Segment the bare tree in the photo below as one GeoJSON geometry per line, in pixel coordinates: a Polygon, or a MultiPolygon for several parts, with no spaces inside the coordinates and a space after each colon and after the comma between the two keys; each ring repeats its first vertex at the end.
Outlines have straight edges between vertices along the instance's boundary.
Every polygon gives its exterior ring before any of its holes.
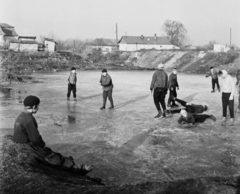
{"type": "Polygon", "coordinates": [[[188,41],[187,32],[186,28],[184,26],[181,22],[169,20],[166,20],[162,28],[165,33],[170,37],[170,40],[173,45],[180,46],[182,46],[187,43],[185,42],[188,41]]]}

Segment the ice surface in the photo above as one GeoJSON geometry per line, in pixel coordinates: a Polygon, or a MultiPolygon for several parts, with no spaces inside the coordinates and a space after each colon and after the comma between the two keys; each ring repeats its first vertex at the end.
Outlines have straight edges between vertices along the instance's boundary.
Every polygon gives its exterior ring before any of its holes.
{"type": "MultiPolygon", "coordinates": [[[[179,115],[174,115],[165,119],[155,120],[154,117],[157,113],[149,87],[153,71],[109,71],[114,83],[113,97],[115,106],[115,110],[98,110],[102,105],[102,88],[98,85],[100,78],[101,72],[95,71],[82,71],[77,74],[78,78],[77,87],[77,102],[73,102],[72,95],[69,103],[66,99],[68,71],[51,74],[34,74],[39,83],[26,83],[13,86],[11,90],[2,91],[0,97],[0,108],[1,118],[0,129],[13,128],[14,120],[23,109],[22,100],[28,95],[37,95],[41,100],[39,112],[35,116],[39,125],[39,129],[47,145],[56,151],[73,156],[78,163],[92,163],[96,168],[91,174],[100,177],[106,182],[112,184],[132,184],[149,181],[162,181],[205,176],[224,176],[238,174],[239,170],[237,161],[240,156],[239,131],[240,121],[237,113],[234,127],[227,126],[221,126],[221,93],[211,93],[211,79],[201,75],[178,74],[179,86],[178,97],[192,103],[208,105],[209,109],[206,114],[214,114],[217,119],[216,123],[210,120],[196,127],[181,127],[177,122],[179,115]]],[[[237,100],[235,100],[235,109],[237,105],[237,100]]],[[[107,107],[111,106],[107,101],[107,107]]],[[[10,134],[13,131],[9,129],[10,134]]],[[[235,99],[238,97],[236,93],[235,99]]]]}

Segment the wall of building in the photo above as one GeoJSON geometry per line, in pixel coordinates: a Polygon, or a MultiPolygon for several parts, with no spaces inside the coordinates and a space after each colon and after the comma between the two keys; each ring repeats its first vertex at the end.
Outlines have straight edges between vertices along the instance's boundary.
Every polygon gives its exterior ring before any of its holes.
{"type": "Polygon", "coordinates": [[[18,51],[19,51],[19,43],[9,43],[9,50],[18,51]]]}
{"type": "Polygon", "coordinates": [[[218,44],[214,44],[214,51],[217,52],[226,52],[230,50],[230,47],[229,47],[225,45],[218,44]]]}
{"type": "Polygon", "coordinates": [[[19,47],[19,51],[38,51],[38,44],[20,44],[19,47]]]}
{"type": "Polygon", "coordinates": [[[0,46],[4,46],[5,42],[4,37],[4,35],[0,35],[0,46]]]}
{"type": "Polygon", "coordinates": [[[45,40],[44,43],[46,49],[44,50],[50,52],[55,52],[55,42],[45,40]]]}
{"type": "Polygon", "coordinates": [[[139,44],[132,44],[120,43],[119,46],[119,50],[122,51],[135,51],[143,49],[154,49],[158,50],[173,49],[179,49],[179,48],[173,45],[155,45],[139,44]]]}

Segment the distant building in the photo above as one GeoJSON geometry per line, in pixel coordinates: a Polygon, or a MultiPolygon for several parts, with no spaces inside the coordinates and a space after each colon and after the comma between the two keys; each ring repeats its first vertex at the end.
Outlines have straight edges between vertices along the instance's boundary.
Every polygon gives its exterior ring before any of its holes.
{"type": "Polygon", "coordinates": [[[193,50],[197,49],[196,48],[196,47],[191,45],[188,45],[184,46],[184,49],[193,50]]]}
{"type": "Polygon", "coordinates": [[[8,24],[4,23],[0,23],[0,47],[8,48],[9,46],[9,41],[12,40],[17,40],[18,35],[15,30],[14,27],[8,24]]]}
{"type": "Polygon", "coordinates": [[[93,49],[101,49],[102,53],[104,54],[118,50],[117,49],[117,47],[116,40],[110,39],[104,39],[100,38],[102,39],[95,39],[88,48],[93,49]]]}
{"type": "Polygon", "coordinates": [[[121,51],[135,51],[143,49],[150,49],[163,50],[174,49],[178,49],[180,48],[170,43],[170,39],[167,37],[157,37],[156,33],[154,36],[150,36],[144,37],[143,35],[139,36],[122,36],[118,43],[120,52],[121,51]]]}
{"type": "Polygon", "coordinates": [[[52,39],[46,38],[44,38],[44,44],[43,42],[45,49],[45,51],[51,52],[55,52],[56,50],[56,48],[57,42],[52,39]]]}
{"type": "Polygon", "coordinates": [[[230,47],[226,45],[218,44],[214,44],[214,52],[226,52],[230,50],[230,47]]]}

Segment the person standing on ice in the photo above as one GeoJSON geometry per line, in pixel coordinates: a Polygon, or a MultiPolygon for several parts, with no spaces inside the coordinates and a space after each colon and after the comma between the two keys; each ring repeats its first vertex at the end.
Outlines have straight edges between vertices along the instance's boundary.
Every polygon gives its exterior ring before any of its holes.
{"type": "Polygon", "coordinates": [[[73,93],[74,101],[76,101],[76,88],[77,78],[76,69],[77,68],[73,67],[72,66],[71,71],[68,78],[68,87],[67,100],[70,100],[70,96],[72,90],[73,93]]]}
{"type": "Polygon", "coordinates": [[[170,95],[169,93],[168,106],[169,107],[175,107],[179,106],[174,102],[176,101],[173,99],[177,97],[177,93],[176,89],[180,90],[179,89],[179,87],[177,79],[177,70],[178,69],[174,68],[172,74],[170,74],[168,83],[170,95]]]}
{"type": "Polygon", "coordinates": [[[214,93],[215,91],[215,85],[217,85],[218,90],[220,93],[220,88],[218,78],[218,73],[216,69],[212,66],[211,68],[210,66],[210,72],[205,76],[207,77],[211,76],[212,78],[212,91],[210,92],[214,93]]]}
{"type": "Polygon", "coordinates": [[[156,118],[162,118],[166,117],[166,110],[165,97],[167,93],[168,87],[168,76],[166,72],[164,70],[164,66],[162,63],[158,65],[158,68],[153,75],[150,87],[151,92],[151,94],[154,89],[153,96],[154,102],[157,109],[158,113],[155,117],[156,118]],[[161,112],[160,103],[162,107],[162,111],[161,112]]]}
{"type": "Polygon", "coordinates": [[[238,107],[238,113],[240,113],[240,70],[238,70],[236,75],[236,79],[237,79],[236,85],[238,88],[239,99],[238,102],[239,100],[238,104],[239,102],[238,107]]]}
{"type": "Polygon", "coordinates": [[[221,85],[222,91],[222,100],[223,116],[222,123],[224,124],[226,123],[227,107],[227,106],[229,107],[230,117],[230,125],[233,125],[234,119],[234,100],[235,86],[234,82],[232,78],[227,72],[226,70],[222,70],[218,72],[220,73],[219,74],[222,78],[222,87],[221,85]]]}
{"type": "Polygon", "coordinates": [[[112,79],[110,75],[108,73],[106,69],[104,69],[103,68],[102,73],[99,84],[102,85],[103,91],[103,106],[99,109],[101,110],[105,109],[106,105],[107,98],[108,98],[111,104],[111,107],[110,105],[109,109],[113,109],[114,108],[113,97],[112,99],[113,86],[112,79]]]}

